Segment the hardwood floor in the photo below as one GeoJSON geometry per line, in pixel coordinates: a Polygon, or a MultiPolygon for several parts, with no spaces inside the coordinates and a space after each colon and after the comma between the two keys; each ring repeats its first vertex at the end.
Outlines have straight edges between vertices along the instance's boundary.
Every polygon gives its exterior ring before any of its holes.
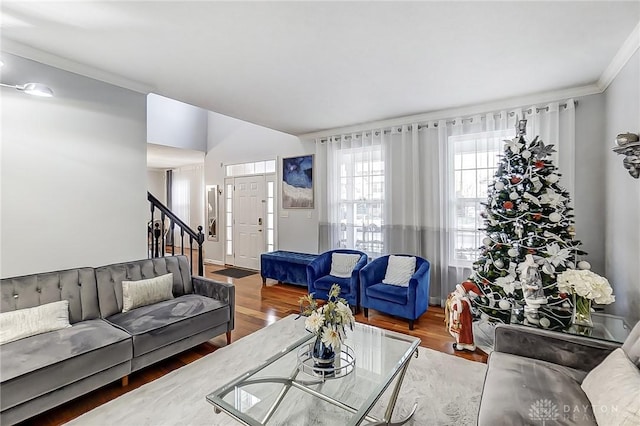
{"type": "MultiPolygon", "coordinates": [[[[277,283],[269,279],[264,287],[259,273],[240,279],[229,278],[214,273],[225,267],[206,264],[205,269],[205,276],[218,280],[236,284],[236,307],[235,328],[232,333],[233,342],[291,314],[297,314],[299,310],[298,299],[307,292],[304,287],[277,283]]],[[[144,369],[129,375],[129,386],[123,387],[118,381],[35,417],[23,424],[28,425],[60,425],[90,410],[209,354],[226,345],[225,335],[222,335],[208,342],[144,369]]],[[[410,331],[406,320],[392,317],[369,309],[369,318],[364,318],[362,311],[355,316],[357,321],[390,330],[412,335],[421,339],[421,346],[479,362],[486,362],[487,355],[478,349],[475,353],[455,352],[452,347],[454,340],[445,330],[443,308],[432,306],[415,324],[414,330],[410,331]]]]}

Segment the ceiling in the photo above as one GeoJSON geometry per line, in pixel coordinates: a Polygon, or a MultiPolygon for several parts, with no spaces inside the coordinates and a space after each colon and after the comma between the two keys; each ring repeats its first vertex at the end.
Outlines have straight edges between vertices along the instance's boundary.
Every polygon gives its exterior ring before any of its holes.
{"type": "Polygon", "coordinates": [[[205,154],[200,151],[189,150],[154,144],[147,144],[147,167],[153,169],[171,169],[191,165],[200,164],[204,163],[205,154]]]}
{"type": "Polygon", "coordinates": [[[146,87],[156,93],[210,110],[289,133],[298,134],[549,91],[592,84],[598,80],[640,20],[640,1],[521,2],[445,1],[407,2],[283,2],[145,1],[43,2],[2,0],[1,30],[4,44],[32,47],[87,67],[77,72],[93,77],[146,87]]]}

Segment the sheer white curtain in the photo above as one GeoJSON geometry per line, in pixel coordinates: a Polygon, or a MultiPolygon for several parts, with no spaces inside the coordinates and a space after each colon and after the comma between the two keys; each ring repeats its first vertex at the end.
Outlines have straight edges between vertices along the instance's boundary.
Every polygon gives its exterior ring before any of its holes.
{"type": "MultiPolygon", "coordinates": [[[[204,165],[197,165],[195,166],[189,166],[173,170],[172,192],[172,211],[184,222],[197,232],[197,227],[205,224],[204,215],[205,205],[204,165]]],[[[181,246],[181,241],[180,232],[177,227],[174,233],[175,246],[181,246]]],[[[188,244],[188,238],[185,238],[185,244],[188,244]]]]}
{"type": "Polygon", "coordinates": [[[460,117],[424,123],[412,123],[387,129],[372,130],[355,135],[332,137],[328,143],[319,144],[318,166],[325,169],[326,200],[320,206],[320,233],[321,251],[339,246],[341,223],[344,219],[339,208],[341,195],[339,158],[346,150],[355,149],[381,151],[384,163],[383,252],[414,254],[428,259],[431,264],[431,277],[430,304],[443,304],[448,294],[461,282],[471,274],[471,263],[463,264],[452,260],[451,239],[452,172],[449,145],[450,137],[502,130],[511,137],[515,136],[516,119],[527,118],[527,139],[539,135],[546,144],[554,144],[558,152],[554,160],[563,174],[562,183],[573,194],[574,176],[575,111],[573,99],[562,103],[553,103],[466,117],[460,117]]]}
{"type": "Polygon", "coordinates": [[[364,251],[373,257],[381,254],[383,249],[382,236],[382,228],[384,224],[385,195],[385,163],[384,132],[379,130],[332,137],[318,146],[317,155],[318,166],[325,171],[326,178],[324,184],[319,187],[325,189],[327,197],[320,197],[320,247],[322,251],[334,248],[353,248],[364,251]]]}

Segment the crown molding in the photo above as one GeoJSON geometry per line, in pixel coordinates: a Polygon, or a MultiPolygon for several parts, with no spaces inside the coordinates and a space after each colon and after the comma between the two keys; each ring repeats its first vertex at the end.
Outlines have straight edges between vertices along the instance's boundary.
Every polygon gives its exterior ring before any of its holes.
{"type": "Polygon", "coordinates": [[[155,88],[147,84],[129,79],[125,77],[65,58],[56,55],[21,43],[3,36],[1,44],[2,51],[64,70],[127,89],[144,94],[152,93],[155,88]]]}
{"type": "Polygon", "coordinates": [[[634,29],[622,45],[608,66],[601,75],[597,83],[600,88],[601,92],[605,91],[618,74],[634,54],[640,47],[640,20],[634,29]]]}
{"type": "Polygon", "coordinates": [[[312,139],[347,133],[358,132],[372,129],[385,128],[412,123],[418,123],[481,114],[537,105],[545,103],[597,94],[602,92],[597,83],[588,85],[508,98],[484,103],[435,111],[431,112],[357,124],[349,126],[296,135],[301,139],[312,139]]]}

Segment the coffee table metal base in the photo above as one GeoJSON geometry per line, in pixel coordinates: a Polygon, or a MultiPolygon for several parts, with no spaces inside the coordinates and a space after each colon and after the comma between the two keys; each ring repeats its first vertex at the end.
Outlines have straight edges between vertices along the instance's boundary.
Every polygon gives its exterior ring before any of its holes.
{"type": "MultiPolygon", "coordinates": [[[[296,367],[288,378],[268,377],[247,380],[243,382],[243,386],[252,384],[269,383],[282,383],[284,386],[269,409],[264,417],[258,424],[265,425],[273,415],[288,392],[292,387],[308,393],[313,396],[352,413],[356,414],[358,410],[333,398],[327,396],[307,386],[323,383],[325,379],[309,380],[296,380],[300,370],[296,367]]],[[[411,357],[409,357],[403,367],[398,371],[399,375],[398,379],[395,385],[386,410],[383,419],[379,419],[365,413],[359,424],[364,420],[369,421],[368,426],[376,426],[380,425],[393,426],[399,426],[404,424],[411,419],[417,408],[417,402],[413,407],[409,415],[400,420],[393,422],[391,420],[403,380],[409,365],[411,357]]],[[[213,410],[217,414],[224,412],[235,418],[233,414],[216,405],[213,410]]],[[[248,426],[254,426],[253,424],[245,423],[242,419],[235,419],[248,426]]],[[[417,346],[412,356],[418,357],[418,350],[417,346]]],[[[381,397],[386,387],[377,397],[381,397]]],[[[227,393],[232,391],[234,389],[230,389],[227,393]]]]}

